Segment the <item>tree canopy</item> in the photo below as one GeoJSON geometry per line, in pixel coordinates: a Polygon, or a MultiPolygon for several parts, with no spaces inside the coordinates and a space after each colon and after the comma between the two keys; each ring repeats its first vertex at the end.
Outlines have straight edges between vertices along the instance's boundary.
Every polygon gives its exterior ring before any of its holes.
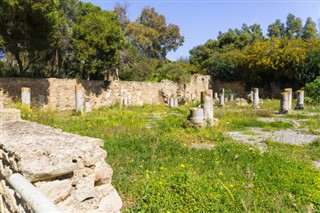
{"type": "Polygon", "coordinates": [[[209,74],[216,78],[227,81],[240,80],[244,82],[248,88],[254,86],[268,87],[272,81],[283,87],[288,86],[298,88],[302,86],[306,83],[314,80],[319,73],[320,69],[319,57],[320,41],[317,32],[316,25],[311,18],[307,19],[303,28],[302,25],[302,20],[292,14],[288,14],[285,25],[278,18],[274,23],[269,25],[267,35],[269,38],[263,36],[261,28],[257,23],[250,26],[243,24],[242,29],[230,29],[224,33],[220,32],[216,40],[209,39],[204,45],[200,45],[190,50],[190,63],[200,67],[201,72],[209,74]]]}

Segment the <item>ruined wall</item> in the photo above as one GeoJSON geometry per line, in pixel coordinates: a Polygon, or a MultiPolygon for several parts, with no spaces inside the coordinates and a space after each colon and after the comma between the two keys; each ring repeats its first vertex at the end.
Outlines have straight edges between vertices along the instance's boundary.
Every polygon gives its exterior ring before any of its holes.
{"type": "Polygon", "coordinates": [[[100,148],[103,144],[102,140],[72,134],[63,132],[61,130],[48,127],[32,122],[18,120],[12,121],[4,121],[0,118],[2,127],[0,145],[0,212],[31,212],[28,204],[24,203],[19,194],[18,195],[6,181],[13,173],[20,173],[32,183],[50,200],[63,212],[89,212],[104,213],[119,212],[122,205],[121,200],[117,192],[111,184],[111,180],[113,171],[109,165],[105,163],[106,152],[100,148]]]}
{"type": "MultiPolygon", "coordinates": [[[[164,104],[167,97],[174,96],[178,97],[181,100],[191,101],[192,100],[200,100],[200,92],[208,89],[211,85],[210,80],[210,76],[195,75],[190,78],[190,83],[182,84],[178,84],[168,80],[164,80],[160,82],[145,82],[123,81],[113,81],[109,82],[103,81],[89,81],[83,80],[78,83],[82,84],[85,96],[91,99],[92,107],[97,108],[103,106],[110,106],[119,103],[121,103],[124,98],[129,98],[132,105],[155,104],[164,104]]],[[[22,78],[2,78],[0,81],[0,98],[6,106],[15,99],[19,100],[21,92],[21,87],[31,87],[31,100],[33,104],[38,104],[60,109],[75,109],[75,86],[77,82],[75,79],[56,79],[52,78],[44,79],[22,78]]]]}

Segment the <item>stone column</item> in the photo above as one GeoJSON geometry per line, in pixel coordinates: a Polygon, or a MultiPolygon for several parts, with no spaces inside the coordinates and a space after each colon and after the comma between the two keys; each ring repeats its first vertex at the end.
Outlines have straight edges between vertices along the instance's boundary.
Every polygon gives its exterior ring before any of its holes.
{"type": "Polygon", "coordinates": [[[191,108],[190,111],[190,115],[188,119],[189,119],[192,124],[198,128],[202,128],[207,126],[207,123],[205,119],[204,118],[204,112],[203,108],[191,108]]]}
{"type": "Polygon", "coordinates": [[[214,94],[214,99],[218,99],[218,93],[216,91],[214,94]]]}
{"type": "Polygon", "coordinates": [[[31,97],[30,88],[26,87],[22,87],[21,90],[21,103],[24,105],[26,105],[30,107],[31,99],[31,97]]]}
{"type": "Polygon", "coordinates": [[[122,106],[127,107],[128,107],[128,98],[127,97],[123,97],[122,100],[122,106]]]}
{"type": "Polygon", "coordinates": [[[289,109],[288,108],[289,97],[288,92],[282,92],[281,94],[280,109],[280,113],[286,114],[286,112],[287,114],[289,109]]]}
{"type": "Polygon", "coordinates": [[[88,98],[86,98],[84,104],[85,108],[85,112],[88,113],[92,111],[91,102],[92,101],[88,98]]]}
{"type": "Polygon", "coordinates": [[[178,99],[179,98],[174,98],[174,107],[178,107],[179,106],[178,99]]]}
{"type": "Polygon", "coordinates": [[[77,83],[75,87],[76,108],[76,113],[82,113],[83,111],[84,103],[84,99],[83,94],[82,87],[80,83],[77,83]]]}
{"type": "Polygon", "coordinates": [[[253,107],[254,109],[258,109],[259,107],[259,89],[257,88],[252,88],[253,96],[253,107]]]}
{"type": "Polygon", "coordinates": [[[204,119],[208,122],[209,125],[213,125],[213,105],[212,90],[208,90],[201,92],[201,101],[204,115],[204,119]]]}
{"type": "Polygon", "coordinates": [[[224,103],[225,99],[224,101],[224,95],[225,94],[221,93],[219,95],[219,105],[220,107],[224,107],[225,105],[225,101],[224,103]]]}
{"type": "Polygon", "coordinates": [[[292,88],[286,88],[284,91],[288,93],[288,111],[290,112],[292,109],[292,88]]]}
{"type": "Polygon", "coordinates": [[[297,92],[296,90],[297,98],[297,103],[295,107],[295,110],[298,110],[306,108],[304,106],[304,91],[302,90],[298,90],[297,92]]]}
{"type": "Polygon", "coordinates": [[[174,107],[174,98],[169,98],[168,101],[168,105],[170,108],[174,107]]]}
{"type": "Polygon", "coordinates": [[[232,95],[231,93],[229,96],[229,101],[233,101],[234,97],[233,93],[232,95]]]}

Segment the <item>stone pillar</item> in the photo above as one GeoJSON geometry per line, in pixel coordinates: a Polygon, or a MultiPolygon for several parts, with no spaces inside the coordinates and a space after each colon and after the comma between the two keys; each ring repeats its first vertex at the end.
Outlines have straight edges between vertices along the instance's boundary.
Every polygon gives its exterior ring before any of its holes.
{"type": "Polygon", "coordinates": [[[84,103],[84,99],[83,94],[82,87],[80,83],[77,83],[75,87],[76,108],[76,113],[82,113],[83,111],[84,103]]]}
{"type": "Polygon", "coordinates": [[[297,103],[295,107],[295,110],[298,110],[306,108],[304,106],[304,91],[302,90],[298,90],[297,92],[296,90],[297,98],[297,103]]]}
{"type": "Polygon", "coordinates": [[[209,125],[213,125],[213,105],[212,90],[208,90],[201,92],[201,101],[204,115],[204,119],[208,122],[209,125]]]}
{"type": "Polygon", "coordinates": [[[257,88],[252,88],[253,96],[253,107],[254,109],[258,109],[259,107],[259,89],[257,88]]]}
{"type": "Polygon", "coordinates": [[[280,109],[280,113],[286,114],[286,112],[287,114],[289,109],[288,108],[289,104],[288,106],[289,99],[288,92],[282,92],[281,94],[280,109]]]}
{"type": "Polygon", "coordinates": [[[229,96],[229,101],[233,101],[234,97],[233,93],[232,95],[231,93],[229,96]]]}
{"type": "Polygon", "coordinates": [[[30,107],[31,99],[31,97],[30,88],[26,87],[22,87],[21,90],[21,103],[24,105],[26,105],[30,107]]]}
{"type": "Polygon", "coordinates": [[[84,104],[85,108],[85,112],[88,113],[92,111],[91,102],[89,98],[86,98],[84,104]]]}
{"type": "Polygon", "coordinates": [[[129,103],[129,101],[127,97],[123,97],[122,100],[122,106],[127,107],[128,107],[129,103]]]}
{"type": "Polygon", "coordinates": [[[214,99],[218,99],[218,93],[216,91],[214,94],[214,99]]]}
{"type": "Polygon", "coordinates": [[[191,108],[190,111],[190,115],[188,119],[189,119],[193,126],[194,126],[198,128],[202,128],[207,126],[207,123],[205,119],[204,118],[204,112],[203,108],[191,108]]]}
{"type": "Polygon", "coordinates": [[[292,88],[286,88],[284,91],[288,93],[288,111],[290,112],[292,109],[292,88]]]}
{"type": "Polygon", "coordinates": [[[174,107],[178,107],[179,106],[178,99],[179,98],[174,98],[174,107]]]}
{"type": "Polygon", "coordinates": [[[168,101],[168,105],[170,108],[174,107],[174,98],[169,98],[168,101]]]}
{"type": "Polygon", "coordinates": [[[225,94],[221,93],[219,95],[219,105],[220,107],[224,107],[225,105],[225,101],[224,103],[225,99],[224,101],[224,95],[225,94]]]}

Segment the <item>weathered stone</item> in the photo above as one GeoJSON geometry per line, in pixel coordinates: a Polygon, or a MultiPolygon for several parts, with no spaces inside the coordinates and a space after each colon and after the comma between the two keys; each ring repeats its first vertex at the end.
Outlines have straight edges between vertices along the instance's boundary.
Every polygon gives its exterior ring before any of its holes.
{"type": "Polygon", "coordinates": [[[13,102],[13,97],[20,97],[21,93],[21,87],[26,86],[30,87],[32,90],[32,101],[41,105],[45,105],[50,108],[67,109],[76,109],[75,85],[81,82],[83,94],[91,100],[92,108],[98,108],[104,106],[113,106],[116,102],[121,103],[122,97],[127,97],[131,105],[156,104],[164,104],[164,97],[174,97],[178,95],[187,102],[192,101],[200,101],[200,92],[209,89],[211,77],[207,75],[194,75],[190,78],[190,82],[178,84],[171,81],[152,82],[118,81],[91,81],[83,80],[79,82],[74,79],[62,79],[48,78],[44,79],[26,78],[4,78],[0,83],[0,87],[3,91],[3,95],[0,95],[0,99],[4,102],[5,106],[13,102]]]}
{"type": "Polygon", "coordinates": [[[214,99],[218,99],[218,93],[216,91],[214,94],[214,99]]]}
{"type": "Polygon", "coordinates": [[[229,96],[229,101],[233,101],[234,97],[233,93],[232,95],[231,93],[229,96]]]}
{"type": "Polygon", "coordinates": [[[80,202],[84,201],[84,200],[96,197],[96,191],[94,185],[95,175],[93,174],[88,175],[90,176],[86,176],[78,179],[76,183],[75,195],[76,200],[80,202]]]}
{"type": "Polygon", "coordinates": [[[303,90],[299,90],[296,92],[297,96],[297,103],[295,107],[295,110],[299,110],[304,109],[304,92],[303,90]]]}
{"type": "Polygon", "coordinates": [[[72,186],[72,181],[68,179],[63,179],[65,180],[56,180],[48,182],[39,182],[35,183],[35,185],[39,190],[41,192],[51,200],[52,202],[57,203],[58,203],[66,199],[71,193],[73,189],[72,186]]]}
{"type": "Polygon", "coordinates": [[[289,103],[288,105],[289,99],[288,92],[283,92],[281,93],[280,108],[280,113],[286,114],[286,112],[287,114],[289,110],[288,106],[289,108],[289,103]]]}
{"type": "Polygon", "coordinates": [[[95,165],[94,171],[95,177],[95,183],[96,187],[98,185],[108,184],[111,183],[111,179],[112,179],[113,172],[112,168],[101,159],[101,161],[97,162],[95,165]]]}
{"type": "Polygon", "coordinates": [[[21,120],[20,110],[19,109],[11,108],[4,108],[0,110],[0,120],[5,121],[17,121],[21,120]]]}
{"type": "MultiPolygon", "coordinates": [[[[106,152],[98,147],[103,145],[103,141],[99,139],[90,138],[62,132],[61,130],[48,127],[31,122],[23,121],[17,121],[15,122],[4,122],[3,125],[2,137],[0,141],[1,160],[9,163],[10,168],[4,168],[3,164],[0,164],[0,175],[1,179],[7,177],[6,173],[12,173],[13,167],[35,184],[42,192],[57,204],[57,206],[65,212],[78,212],[82,213],[89,212],[106,212],[99,209],[100,203],[113,203],[117,205],[112,205],[107,208],[103,205],[103,209],[113,209],[109,212],[119,212],[122,204],[120,198],[114,189],[110,184],[112,177],[112,169],[105,162],[106,152]],[[109,197],[113,201],[106,201],[109,197]]],[[[11,206],[9,212],[20,212],[25,212],[22,206],[17,204],[21,201],[16,201],[14,197],[7,196],[5,199],[9,200],[11,206]]],[[[7,194],[10,190],[4,189],[7,194]]]]}
{"type": "Polygon", "coordinates": [[[31,100],[30,88],[26,87],[22,87],[21,90],[21,103],[24,105],[30,106],[31,100]]]}
{"type": "Polygon", "coordinates": [[[253,107],[254,109],[258,109],[259,107],[259,89],[257,88],[252,88],[253,96],[253,107]]]}
{"type": "Polygon", "coordinates": [[[220,107],[224,107],[225,105],[224,93],[220,93],[219,96],[219,105],[220,107]]]}
{"type": "Polygon", "coordinates": [[[292,109],[292,88],[287,88],[283,90],[288,93],[288,111],[289,113],[292,109]]]}
{"type": "Polygon", "coordinates": [[[212,90],[207,90],[202,92],[201,93],[201,100],[204,116],[203,116],[205,121],[207,121],[210,126],[213,125],[213,103],[212,90]]]}
{"type": "Polygon", "coordinates": [[[91,103],[90,99],[86,98],[84,103],[85,111],[86,113],[90,113],[92,110],[91,103]]]}
{"type": "Polygon", "coordinates": [[[79,113],[83,113],[84,104],[84,100],[82,88],[81,84],[78,84],[78,82],[75,86],[75,98],[76,112],[79,113]]]}
{"type": "Polygon", "coordinates": [[[102,198],[99,205],[99,210],[101,210],[103,212],[113,212],[116,210],[120,209],[122,205],[121,199],[119,199],[119,196],[114,188],[110,185],[106,185],[103,187],[108,188],[104,190],[107,191],[109,191],[109,194],[102,198]]]}

